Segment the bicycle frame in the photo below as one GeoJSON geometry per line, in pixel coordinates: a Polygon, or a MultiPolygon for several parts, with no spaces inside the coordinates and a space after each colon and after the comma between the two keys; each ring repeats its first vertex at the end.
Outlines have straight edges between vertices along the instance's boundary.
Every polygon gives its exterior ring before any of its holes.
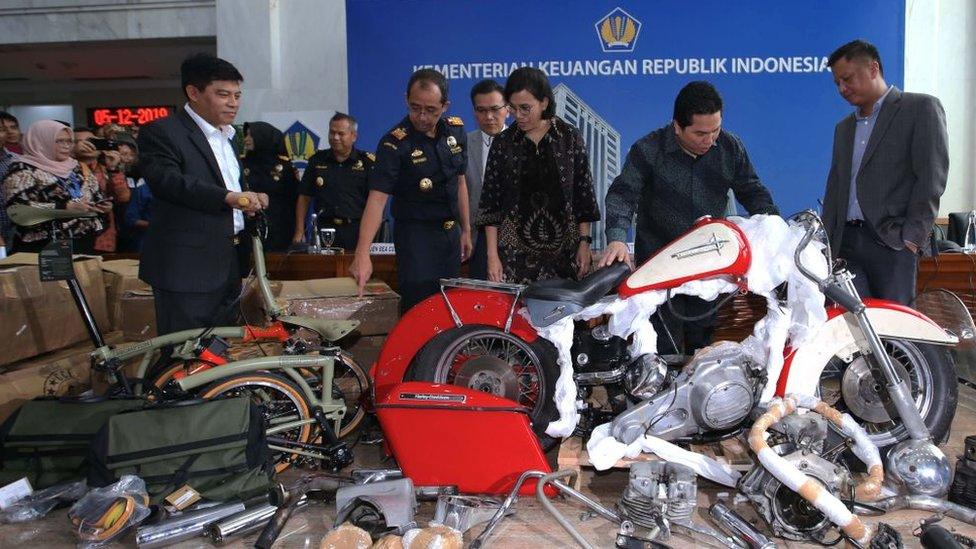
{"type": "MultiPolygon", "coordinates": [[[[297,384],[311,408],[314,417],[305,420],[287,421],[273,425],[266,433],[270,435],[317,422],[323,429],[323,434],[330,445],[337,446],[341,422],[347,411],[344,401],[332,396],[335,361],[341,351],[338,347],[316,348],[321,355],[289,355],[248,359],[242,361],[217,363],[222,357],[196,355],[200,338],[207,336],[236,339],[246,342],[263,341],[285,342],[290,339],[293,331],[302,328],[311,329],[329,344],[354,329],[358,322],[348,321],[317,322],[312,319],[283,316],[286,311],[276,305],[268,280],[262,241],[259,234],[254,234],[252,240],[258,288],[267,313],[273,322],[266,328],[251,326],[229,326],[191,329],[162,335],[116,349],[106,344],[80,287],[74,279],[70,279],[69,288],[95,348],[90,355],[92,369],[105,369],[110,383],[120,385],[127,394],[143,396],[146,389],[145,377],[158,352],[165,347],[174,347],[173,357],[189,361],[214,362],[216,366],[192,373],[176,381],[183,391],[192,390],[231,376],[260,370],[281,372],[297,384]],[[135,387],[131,387],[122,368],[126,362],[141,356],[136,374],[135,387]],[[323,384],[318,395],[300,373],[301,368],[315,371],[323,384]]],[[[76,217],[89,217],[94,214],[68,214],[37,208],[17,206],[10,213],[15,222],[24,226],[51,223],[54,237],[60,234],[60,220],[76,217]]],[[[327,460],[334,456],[307,451],[321,446],[296,442],[296,449],[270,445],[271,449],[327,460]]],[[[352,459],[343,445],[335,455],[352,459]]],[[[336,448],[323,448],[335,453],[336,448]]]]}
{"type": "MultiPolygon", "coordinates": [[[[345,402],[333,398],[331,389],[333,380],[335,357],[339,351],[338,347],[324,352],[329,354],[320,355],[259,357],[230,363],[198,373],[190,375],[175,382],[183,391],[191,391],[230,376],[258,371],[281,371],[297,384],[311,405],[313,410],[320,410],[327,420],[334,422],[333,431],[338,434],[341,421],[346,412],[345,402]],[[320,371],[322,381],[321,393],[317,394],[297,370],[305,368],[320,371]]],[[[266,430],[269,436],[318,421],[314,417],[304,420],[289,421],[274,425],[266,430]]],[[[323,460],[323,456],[306,450],[269,445],[271,449],[304,455],[323,460]]]]}

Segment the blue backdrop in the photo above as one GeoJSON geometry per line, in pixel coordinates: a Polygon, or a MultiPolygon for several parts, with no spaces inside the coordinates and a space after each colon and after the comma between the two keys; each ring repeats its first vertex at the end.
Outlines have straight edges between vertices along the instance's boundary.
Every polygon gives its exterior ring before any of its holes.
{"type": "Polygon", "coordinates": [[[853,109],[837,94],[825,58],[838,46],[854,38],[865,38],[879,47],[888,83],[902,86],[904,58],[904,2],[888,0],[782,2],[778,0],[630,1],[521,1],[347,0],[348,49],[350,112],[360,120],[359,147],[373,151],[380,137],[405,115],[404,88],[411,71],[426,65],[441,69],[450,80],[451,113],[463,117],[467,130],[477,129],[468,95],[471,86],[486,75],[502,82],[512,68],[528,63],[549,72],[553,86],[562,83],[620,137],[619,167],[635,140],[670,121],[675,94],[688,81],[705,79],[716,85],[725,100],[724,127],[743,139],[757,171],[784,214],[817,206],[829,166],[834,124],[853,109]]]}

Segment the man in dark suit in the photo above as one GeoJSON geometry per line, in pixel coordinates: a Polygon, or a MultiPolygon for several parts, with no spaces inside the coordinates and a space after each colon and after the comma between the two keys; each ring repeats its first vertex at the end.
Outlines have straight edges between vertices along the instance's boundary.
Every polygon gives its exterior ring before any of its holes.
{"type": "MultiPolygon", "coordinates": [[[[472,104],[479,129],[469,132],[467,137],[468,147],[468,161],[465,175],[468,189],[470,220],[473,224],[477,215],[488,153],[493,139],[505,129],[509,110],[504,99],[504,88],[494,80],[482,80],[473,86],[470,93],[472,104]]],[[[487,249],[484,228],[471,227],[473,250],[469,263],[469,274],[471,278],[487,280],[487,249]]]]}
{"type": "Polygon", "coordinates": [[[229,324],[234,320],[233,304],[240,292],[241,280],[238,264],[238,245],[243,245],[244,214],[252,215],[268,205],[266,194],[241,191],[240,168],[231,140],[234,134],[233,122],[239,107],[241,75],[231,63],[207,54],[199,54],[186,59],[181,66],[182,86],[189,102],[172,116],[152,123],[141,130],[139,140],[141,171],[154,196],[154,215],[145,237],[140,259],[140,278],[153,286],[158,330],[160,334],[192,328],[229,324]]]}
{"type": "Polygon", "coordinates": [[[855,275],[855,285],[862,296],[886,299],[908,304],[915,295],[918,253],[928,238],[945,188],[948,169],[947,129],[944,110],[938,98],[923,94],[903,92],[885,82],[880,58],[876,47],[859,39],[838,48],[828,59],[840,95],[858,110],[840,121],[835,128],[832,162],[826,185],[823,220],[833,247],[855,275]]]}

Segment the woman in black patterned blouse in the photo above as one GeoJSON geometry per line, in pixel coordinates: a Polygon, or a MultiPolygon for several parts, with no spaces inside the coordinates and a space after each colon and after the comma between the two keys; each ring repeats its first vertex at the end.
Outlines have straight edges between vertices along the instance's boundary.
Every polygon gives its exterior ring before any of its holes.
{"type": "MultiPolygon", "coordinates": [[[[74,145],[72,131],[62,123],[52,120],[40,120],[31,125],[25,135],[23,143],[24,153],[15,159],[2,183],[2,194],[8,208],[15,204],[24,204],[29,206],[97,213],[98,217],[73,219],[62,223],[62,227],[71,231],[74,253],[95,254],[94,244],[96,235],[102,233],[106,227],[107,215],[112,209],[112,204],[102,194],[95,176],[92,172],[70,156],[74,145]]],[[[39,253],[52,239],[47,223],[36,227],[18,228],[13,245],[13,252],[39,253]]]]}
{"type": "Polygon", "coordinates": [[[551,87],[544,73],[536,68],[524,67],[512,72],[507,81],[504,94],[517,123],[504,131],[493,141],[488,156],[477,224],[485,227],[489,280],[524,283],[553,278],[580,278],[588,272],[591,260],[589,223],[601,219],[594,192],[587,155],[582,137],[576,129],[555,116],[555,103],[551,87]]]}

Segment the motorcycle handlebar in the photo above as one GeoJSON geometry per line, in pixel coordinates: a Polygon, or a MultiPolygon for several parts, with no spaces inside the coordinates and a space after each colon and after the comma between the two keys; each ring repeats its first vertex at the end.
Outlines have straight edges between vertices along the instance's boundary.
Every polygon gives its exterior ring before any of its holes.
{"type": "MultiPolygon", "coordinates": [[[[799,271],[807,278],[816,283],[822,291],[829,280],[819,278],[816,274],[806,268],[801,259],[801,254],[811,242],[818,231],[823,227],[823,223],[819,216],[811,210],[806,210],[792,217],[806,226],[806,232],[794,252],[794,261],[799,271]]],[[[830,260],[828,250],[828,262],[830,260]]]]}

